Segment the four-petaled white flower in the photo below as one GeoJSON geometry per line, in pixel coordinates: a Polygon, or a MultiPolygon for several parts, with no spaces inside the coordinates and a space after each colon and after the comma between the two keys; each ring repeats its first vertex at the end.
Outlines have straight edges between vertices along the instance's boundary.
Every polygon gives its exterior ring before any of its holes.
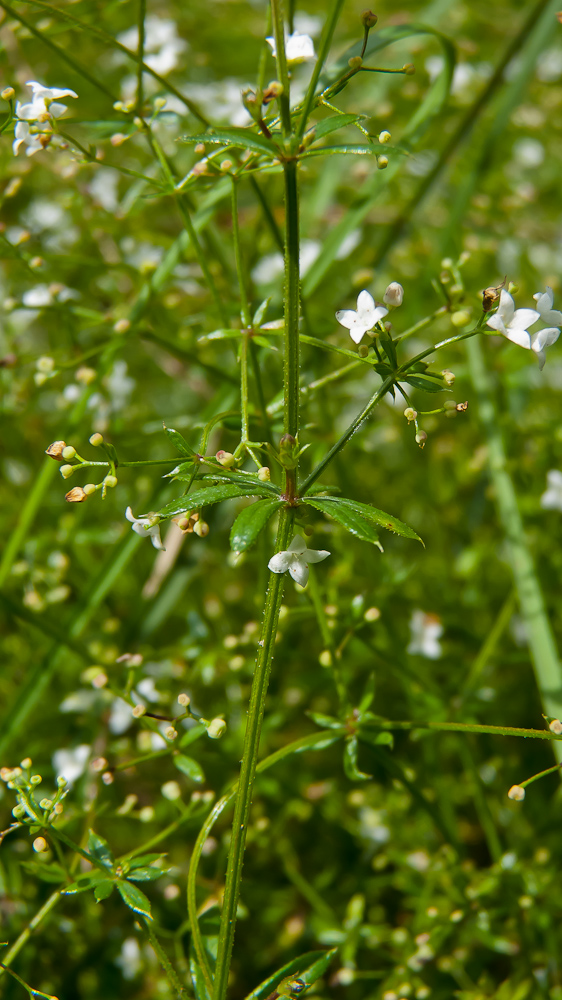
{"type": "Polygon", "coordinates": [[[165,550],[161,540],[159,522],[153,523],[153,519],[148,517],[142,518],[135,518],[130,505],[126,510],[126,519],[132,523],[132,527],[135,532],[143,537],[150,537],[154,547],[163,551],[165,550]]]}
{"type": "Polygon", "coordinates": [[[401,305],[403,301],[404,291],[403,286],[397,282],[391,282],[386,289],[383,298],[385,304],[397,307],[401,305]]]}
{"type": "Polygon", "coordinates": [[[443,627],[437,615],[427,613],[418,609],[413,611],[410,623],[411,641],[407,648],[408,654],[419,654],[431,659],[441,658],[442,652],[439,640],[443,632],[443,627]]]}
{"type": "Polygon", "coordinates": [[[540,501],[542,509],[551,509],[562,510],[562,472],[558,470],[550,470],[547,474],[547,488],[541,497],[540,501]]]}
{"type": "MultiPolygon", "coordinates": [[[[296,31],[287,37],[285,47],[287,63],[298,63],[306,60],[315,58],[314,44],[312,38],[308,35],[296,31]]],[[[273,56],[277,57],[276,46],[274,37],[267,37],[266,41],[271,47],[273,56]]]]}
{"type": "Polygon", "coordinates": [[[562,312],[553,308],[553,289],[547,285],[544,293],[537,293],[533,296],[542,321],[550,326],[533,334],[531,348],[537,355],[540,370],[542,370],[546,359],[544,349],[556,342],[560,334],[559,328],[562,324],[562,312]]]}
{"type": "Polygon", "coordinates": [[[512,296],[503,288],[500,297],[500,303],[496,312],[487,321],[487,325],[502,334],[512,342],[526,349],[530,349],[532,339],[527,328],[533,325],[539,318],[540,314],[537,310],[529,309],[516,309],[512,296]]]}
{"type": "Polygon", "coordinates": [[[28,81],[26,85],[32,89],[32,101],[25,103],[16,102],[16,116],[17,120],[14,132],[13,153],[17,155],[22,144],[27,145],[27,155],[30,156],[46,147],[50,139],[51,131],[47,124],[51,118],[60,118],[67,110],[67,106],[57,102],[62,97],[70,96],[76,99],[78,95],[71,89],[49,88],[36,81],[28,81]],[[28,122],[34,123],[39,122],[44,124],[44,131],[32,131],[28,122]]]}
{"type": "Polygon", "coordinates": [[[309,576],[309,564],[319,563],[329,556],[330,552],[326,550],[316,550],[308,549],[304,540],[300,535],[295,535],[288,549],[277,553],[270,559],[268,566],[272,572],[280,574],[288,571],[294,581],[304,588],[307,584],[309,576]]]}
{"type": "Polygon", "coordinates": [[[361,340],[366,332],[372,330],[381,319],[388,314],[388,310],[385,306],[375,305],[375,301],[368,291],[362,290],[359,294],[357,301],[357,310],[338,310],[335,315],[338,323],[348,329],[352,339],[357,345],[361,340]]]}

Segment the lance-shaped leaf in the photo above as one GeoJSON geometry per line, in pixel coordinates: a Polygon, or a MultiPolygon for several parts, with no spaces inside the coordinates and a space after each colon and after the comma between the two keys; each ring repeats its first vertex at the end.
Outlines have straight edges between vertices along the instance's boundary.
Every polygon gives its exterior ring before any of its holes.
{"type": "Polygon", "coordinates": [[[278,158],[280,151],[275,143],[264,136],[249,129],[238,127],[221,127],[196,135],[181,137],[181,141],[190,144],[206,143],[240,148],[249,150],[255,153],[264,154],[271,158],[278,158]]]}
{"type": "Polygon", "coordinates": [[[27,872],[33,876],[47,882],[54,883],[65,883],[67,874],[60,864],[55,863],[47,864],[32,862],[22,862],[21,867],[27,872]]]}
{"type": "Polygon", "coordinates": [[[360,770],[358,766],[358,742],[357,737],[353,736],[346,741],[343,760],[345,774],[351,781],[366,780],[370,780],[372,776],[360,770]]]}
{"type": "Polygon", "coordinates": [[[164,423],[164,429],[167,436],[173,444],[179,454],[186,458],[196,458],[196,452],[190,447],[181,434],[181,433],[174,429],[167,427],[164,423]]]}
{"type": "Polygon", "coordinates": [[[259,534],[273,514],[284,504],[280,499],[269,499],[267,500],[260,500],[243,509],[235,520],[230,533],[230,545],[232,550],[238,553],[244,552],[253,545],[259,534]]]}
{"type": "MultiPolygon", "coordinates": [[[[236,470],[231,472],[222,469],[211,472],[197,478],[197,484],[206,483],[213,485],[220,483],[231,483],[241,486],[256,487],[259,493],[268,493],[275,496],[280,496],[279,488],[270,482],[263,482],[250,473],[244,473],[236,470]]],[[[173,478],[179,481],[190,481],[193,474],[192,464],[188,463],[181,463],[163,478],[173,478]]]]}
{"type": "Polygon", "coordinates": [[[211,994],[207,988],[203,972],[200,965],[193,947],[190,947],[189,962],[192,985],[195,994],[196,1000],[211,1000],[211,994]]]}
{"type": "Polygon", "coordinates": [[[64,895],[74,895],[92,889],[100,883],[107,880],[107,875],[100,871],[94,871],[78,878],[75,882],[65,886],[60,892],[64,895]]]}
{"type": "Polygon", "coordinates": [[[342,730],[342,722],[334,717],[320,713],[309,711],[305,713],[321,728],[342,730]]]}
{"type": "Polygon", "coordinates": [[[152,919],[151,906],[149,900],[139,888],[129,882],[124,880],[118,880],[116,883],[118,890],[125,904],[135,912],[148,919],[152,919]]]}
{"type": "Polygon", "coordinates": [[[328,117],[314,124],[307,134],[307,139],[313,134],[314,137],[312,141],[316,141],[347,126],[353,125],[367,116],[359,114],[342,114],[328,117]]]}
{"type": "Polygon", "coordinates": [[[134,869],[152,864],[157,861],[167,856],[166,854],[156,853],[152,853],[150,854],[143,855],[130,860],[128,863],[130,869],[134,869]]]}
{"type": "Polygon", "coordinates": [[[307,158],[324,155],[375,155],[380,154],[380,147],[378,148],[369,144],[348,144],[319,147],[314,147],[301,154],[301,158],[307,158]]]}
{"type": "Polygon", "coordinates": [[[248,996],[244,1000],[263,1000],[288,976],[292,975],[302,980],[307,986],[311,986],[325,973],[336,953],[338,948],[334,948],[327,951],[312,951],[290,961],[258,986],[248,996]]]}
{"type": "Polygon", "coordinates": [[[205,779],[204,773],[199,763],[192,758],[182,754],[179,754],[172,757],[174,765],[177,769],[188,777],[195,783],[202,783],[205,779]]]}
{"type": "Polygon", "coordinates": [[[92,830],[90,830],[88,840],[88,851],[101,863],[108,867],[112,867],[114,863],[114,857],[106,841],[92,830]]]}
{"type": "Polygon", "coordinates": [[[94,894],[97,901],[99,902],[109,897],[113,891],[114,885],[114,881],[105,879],[97,884],[94,890],[94,894]]]}
{"type": "Polygon", "coordinates": [[[433,376],[429,374],[412,375],[401,377],[401,381],[404,381],[414,388],[431,393],[445,391],[447,387],[442,378],[438,376],[433,376]]]}
{"type": "Polygon", "coordinates": [[[225,483],[194,491],[182,497],[176,498],[159,511],[158,515],[164,518],[196,510],[226,500],[244,496],[260,496],[269,498],[271,494],[269,490],[259,489],[252,484],[243,486],[230,483],[225,483]]]}
{"type": "MultiPolygon", "coordinates": [[[[423,544],[422,540],[413,529],[392,515],[371,506],[348,498],[330,497],[326,497],[321,499],[323,504],[345,507],[360,515],[370,522],[402,536],[408,538],[419,541],[423,544]]],[[[312,502],[306,496],[306,503],[312,502]]],[[[316,503],[316,497],[313,502],[316,503]]]]}
{"type": "Polygon", "coordinates": [[[163,869],[150,866],[136,868],[128,873],[127,878],[134,881],[152,881],[157,879],[164,875],[168,869],[163,869]]]}
{"type": "Polygon", "coordinates": [[[316,498],[310,499],[306,497],[306,504],[328,515],[342,525],[346,530],[360,539],[375,544],[382,552],[382,547],[380,543],[378,533],[364,516],[341,503],[339,498],[316,498]]]}

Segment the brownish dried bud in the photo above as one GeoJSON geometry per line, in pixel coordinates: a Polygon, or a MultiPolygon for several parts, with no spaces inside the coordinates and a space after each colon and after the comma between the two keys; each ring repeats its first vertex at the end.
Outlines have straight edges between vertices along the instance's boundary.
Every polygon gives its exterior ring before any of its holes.
{"type": "Polygon", "coordinates": [[[65,441],[54,441],[46,450],[44,453],[58,461],[63,461],[63,450],[67,447],[65,441]]]}
{"type": "Polygon", "coordinates": [[[464,401],[466,402],[458,403],[456,406],[456,411],[459,412],[463,412],[467,410],[468,408],[468,401],[464,401]]]}
{"type": "Polygon", "coordinates": [[[415,67],[414,65],[410,63],[403,66],[403,72],[407,75],[414,75],[416,71],[415,72],[415,67]]]}
{"type": "Polygon", "coordinates": [[[77,503],[82,502],[86,500],[88,495],[82,487],[75,487],[68,492],[65,497],[65,501],[72,503],[77,503]]]}
{"type": "Polygon", "coordinates": [[[364,27],[369,29],[375,26],[378,20],[378,16],[369,9],[363,11],[361,15],[361,21],[364,27]]]}
{"type": "Polygon", "coordinates": [[[283,92],[283,84],[276,80],[270,83],[264,91],[262,97],[262,104],[266,105],[281,96],[283,92]]]}

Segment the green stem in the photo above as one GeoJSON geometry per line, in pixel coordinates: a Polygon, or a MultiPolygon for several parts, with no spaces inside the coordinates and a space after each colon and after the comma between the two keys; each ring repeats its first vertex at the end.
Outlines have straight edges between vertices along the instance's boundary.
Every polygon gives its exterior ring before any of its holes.
{"type": "Polygon", "coordinates": [[[143,90],[143,68],[144,58],[145,34],[146,0],[139,0],[138,25],[138,41],[137,58],[138,62],[137,69],[137,92],[136,101],[137,113],[142,116],[144,99],[143,90]]]}
{"type": "Polygon", "coordinates": [[[42,502],[46,491],[57,470],[56,464],[52,458],[46,458],[41,469],[28,494],[15,530],[10,534],[0,564],[0,588],[4,585],[9,574],[13,563],[26,537],[42,502]]]}
{"type": "Polygon", "coordinates": [[[296,132],[299,139],[304,133],[310,112],[313,106],[316,88],[329,51],[336,26],[345,0],[333,0],[332,9],[325,23],[320,43],[319,53],[304,101],[300,121],[296,132]]]}
{"type": "MultiPolygon", "coordinates": [[[[248,823],[267,691],[282,598],[284,579],[284,574],[270,573],[256,666],[252,686],[242,761],[229,850],[225,889],[222,908],[213,996],[214,1000],[225,1000],[234,937],[235,925],[248,823]]],[[[286,549],[291,535],[293,520],[293,511],[284,507],[280,516],[275,548],[276,552],[286,549]]]]}
{"type": "Polygon", "coordinates": [[[285,139],[291,134],[290,93],[290,84],[285,47],[284,9],[283,0],[271,0],[271,9],[276,51],[277,76],[283,87],[283,91],[278,102],[280,111],[282,127],[285,139]]]}
{"type": "MultiPolygon", "coordinates": [[[[558,718],[562,717],[562,670],[553,632],[546,610],[543,595],[531,553],[525,537],[524,526],[518,505],[516,491],[508,469],[508,462],[499,419],[494,400],[492,382],[486,367],[482,346],[479,341],[473,340],[466,344],[471,378],[478,400],[479,415],[487,438],[489,471],[493,483],[498,514],[507,540],[509,558],[520,605],[520,611],[526,626],[535,675],[545,714],[558,718]]],[[[562,747],[556,747],[557,759],[562,760],[562,747]]]]}
{"type": "Polygon", "coordinates": [[[241,317],[243,325],[247,328],[250,327],[251,319],[247,295],[240,236],[240,232],[238,211],[237,180],[232,176],[231,183],[231,199],[232,221],[233,238],[236,266],[239,287],[241,307],[241,317]]]}
{"type": "Polygon", "coordinates": [[[361,724],[361,728],[367,730],[373,729],[388,730],[405,730],[426,729],[438,731],[445,731],[486,734],[504,736],[514,736],[526,738],[544,739],[553,742],[562,742],[562,738],[555,735],[548,730],[540,730],[512,727],[485,725],[473,723],[420,721],[391,721],[384,720],[364,722],[361,724]]]}
{"type": "Polygon", "coordinates": [[[161,966],[172,989],[178,997],[182,998],[190,996],[187,990],[181,983],[171,963],[157,938],[151,925],[150,921],[146,920],[144,922],[150,942],[157,956],[161,966]]]}
{"type": "Polygon", "coordinates": [[[299,428],[299,324],[300,302],[299,253],[299,217],[296,161],[288,161],[284,168],[285,190],[285,272],[284,307],[284,431],[297,439],[299,428]]]}

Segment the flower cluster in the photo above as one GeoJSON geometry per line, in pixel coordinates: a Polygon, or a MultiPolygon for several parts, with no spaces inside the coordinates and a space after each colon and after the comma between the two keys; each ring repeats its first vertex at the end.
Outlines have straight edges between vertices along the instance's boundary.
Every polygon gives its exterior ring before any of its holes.
{"type": "Polygon", "coordinates": [[[348,329],[353,342],[358,345],[367,331],[372,331],[379,322],[388,314],[389,310],[386,306],[397,307],[402,304],[404,291],[402,285],[397,282],[392,282],[387,286],[383,298],[385,305],[377,304],[371,295],[367,290],[362,290],[359,294],[357,301],[357,310],[338,310],[335,315],[338,323],[348,329]]]}
{"type": "Polygon", "coordinates": [[[545,348],[555,343],[559,336],[562,323],[562,312],[553,309],[553,290],[547,285],[545,293],[535,293],[536,309],[515,309],[514,299],[506,290],[502,288],[498,310],[487,321],[487,326],[500,333],[512,342],[523,348],[533,350],[537,355],[539,367],[542,371],[545,363],[545,348]],[[533,326],[540,318],[547,326],[532,335],[527,329],[533,326]]]}
{"type": "MultiPolygon", "coordinates": [[[[312,38],[308,35],[295,31],[287,37],[285,47],[287,63],[294,64],[302,62],[306,60],[316,58],[314,48],[314,44],[312,38]]],[[[277,54],[276,49],[276,45],[274,37],[267,37],[266,42],[270,45],[274,58],[277,54]]]]}
{"type": "Polygon", "coordinates": [[[22,143],[27,146],[27,156],[31,156],[45,148],[49,145],[53,134],[51,124],[53,119],[61,117],[67,110],[67,106],[58,102],[61,97],[79,97],[76,93],[70,89],[48,88],[36,81],[28,81],[26,85],[32,89],[32,100],[27,103],[16,102],[16,113],[15,138],[13,144],[14,155],[18,155],[22,143]],[[29,123],[37,123],[33,128],[29,123]]]}

